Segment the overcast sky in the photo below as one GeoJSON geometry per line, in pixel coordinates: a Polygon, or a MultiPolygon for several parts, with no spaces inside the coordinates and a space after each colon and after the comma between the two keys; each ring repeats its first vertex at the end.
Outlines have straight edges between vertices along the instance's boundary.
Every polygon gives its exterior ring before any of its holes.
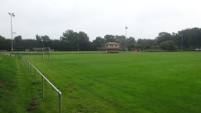
{"type": "Polygon", "coordinates": [[[183,29],[197,27],[201,27],[201,0],[0,0],[0,35],[1,35],[7,38],[11,37],[10,17],[7,12],[11,12],[15,13],[15,17],[13,19],[13,31],[17,33],[15,35],[21,35],[23,39],[35,39],[35,34],[42,35],[48,35],[52,39],[59,39],[63,32],[70,29],[76,32],[82,31],[89,35],[90,40],[94,40],[97,36],[103,37],[107,34],[118,35],[125,35],[125,26],[128,26],[127,32],[127,36],[130,37],[131,36],[137,39],[141,38],[152,39],[158,36],[158,33],[164,31],[169,33],[176,32],[183,29]]]}

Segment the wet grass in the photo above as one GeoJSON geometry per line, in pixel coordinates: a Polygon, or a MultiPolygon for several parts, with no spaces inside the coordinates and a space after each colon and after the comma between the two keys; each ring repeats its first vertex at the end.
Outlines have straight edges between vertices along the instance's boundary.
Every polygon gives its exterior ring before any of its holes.
{"type": "Polygon", "coordinates": [[[201,53],[191,52],[185,52],[181,53],[146,53],[124,54],[52,54],[50,63],[47,60],[47,55],[43,61],[40,56],[33,55],[28,57],[50,80],[63,92],[63,111],[72,113],[77,112],[92,113],[96,112],[101,113],[168,113],[199,113],[201,110],[201,73],[200,69],[201,65],[201,53]]]}
{"type": "MultiPolygon", "coordinates": [[[[141,113],[200,113],[201,109],[201,73],[200,69],[201,65],[201,52],[171,52],[169,53],[145,53],[101,54],[52,54],[50,63],[47,59],[47,55],[43,61],[41,55],[31,55],[25,56],[62,92],[62,109],[63,113],[141,113]]],[[[48,84],[45,84],[45,98],[39,101],[39,104],[35,112],[44,112],[53,113],[58,112],[58,97],[57,95],[48,84]]],[[[41,78],[37,74],[37,85],[33,86],[38,90],[37,95],[41,95],[41,78]]],[[[32,69],[31,80],[34,81],[34,72],[32,69]]]]}
{"type": "Polygon", "coordinates": [[[32,86],[30,82],[31,79],[30,78],[24,66],[18,56],[13,57],[4,55],[0,55],[0,113],[26,113],[30,103],[32,102],[32,98],[33,98],[35,94],[35,90],[32,86]]]}

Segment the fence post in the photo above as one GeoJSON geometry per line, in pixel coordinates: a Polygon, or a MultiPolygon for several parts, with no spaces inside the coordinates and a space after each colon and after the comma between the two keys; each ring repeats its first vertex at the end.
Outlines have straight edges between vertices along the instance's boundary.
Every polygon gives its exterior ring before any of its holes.
{"type": "Polygon", "coordinates": [[[31,63],[30,65],[30,77],[31,75],[31,63]]]}
{"type": "Polygon", "coordinates": [[[30,61],[29,63],[29,73],[30,71],[30,67],[31,69],[30,61]]]}
{"type": "Polygon", "coordinates": [[[50,61],[50,50],[48,53],[48,61],[50,61]]]}
{"type": "Polygon", "coordinates": [[[44,98],[44,77],[42,75],[42,98],[44,98]]]}
{"type": "Polygon", "coordinates": [[[37,83],[37,72],[35,67],[35,83],[37,83]]]}
{"type": "Polygon", "coordinates": [[[44,59],[44,50],[42,50],[42,59],[44,59]]]}
{"type": "Polygon", "coordinates": [[[28,70],[28,61],[26,59],[27,68],[28,70]]]}
{"type": "Polygon", "coordinates": [[[28,68],[28,61],[26,60],[27,70],[28,68]]]}
{"type": "Polygon", "coordinates": [[[59,113],[62,113],[61,107],[62,103],[61,105],[61,100],[62,96],[60,91],[60,95],[58,92],[59,100],[59,113]]]}
{"type": "Polygon", "coordinates": [[[30,62],[28,62],[28,73],[30,70],[30,62]]]}

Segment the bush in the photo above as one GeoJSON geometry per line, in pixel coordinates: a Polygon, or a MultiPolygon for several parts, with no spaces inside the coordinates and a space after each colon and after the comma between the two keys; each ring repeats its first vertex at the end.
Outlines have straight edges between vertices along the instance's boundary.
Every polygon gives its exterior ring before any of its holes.
{"type": "Polygon", "coordinates": [[[159,47],[160,45],[160,49],[161,48],[165,50],[177,50],[178,48],[173,41],[167,41],[160,43],[159,47]]]}

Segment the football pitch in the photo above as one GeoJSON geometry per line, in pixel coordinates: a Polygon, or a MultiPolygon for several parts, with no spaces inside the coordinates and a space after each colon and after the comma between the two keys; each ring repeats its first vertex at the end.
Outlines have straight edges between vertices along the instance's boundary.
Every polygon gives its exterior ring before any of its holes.
{"type": "MultiPolygon", "coordinates": [[[[50,57],[51,60],[48,62],[47,54],[43,60],[41,55],[25,55],[25,57],[41,71],[62,93],[62,112],[65,113],[200,113],[201,111],[201,52],[166,52],[152,53],[147,52],[143,53],[131,53],[109,54],[66,54],[52,53],[50,57]]],[[[57,95],[51,88],[45,88],[45,99],[44,107],[42,103],[40,108],[46,107],[47,112],[58,112],[57,108],[58,104],[57,99],[57,95]]],[[[38,74],[37,80],[39,85],[41,83],[41,79],[38,74]]],[[[34,73],[32,70],[32,76],[34,73]]]]}

